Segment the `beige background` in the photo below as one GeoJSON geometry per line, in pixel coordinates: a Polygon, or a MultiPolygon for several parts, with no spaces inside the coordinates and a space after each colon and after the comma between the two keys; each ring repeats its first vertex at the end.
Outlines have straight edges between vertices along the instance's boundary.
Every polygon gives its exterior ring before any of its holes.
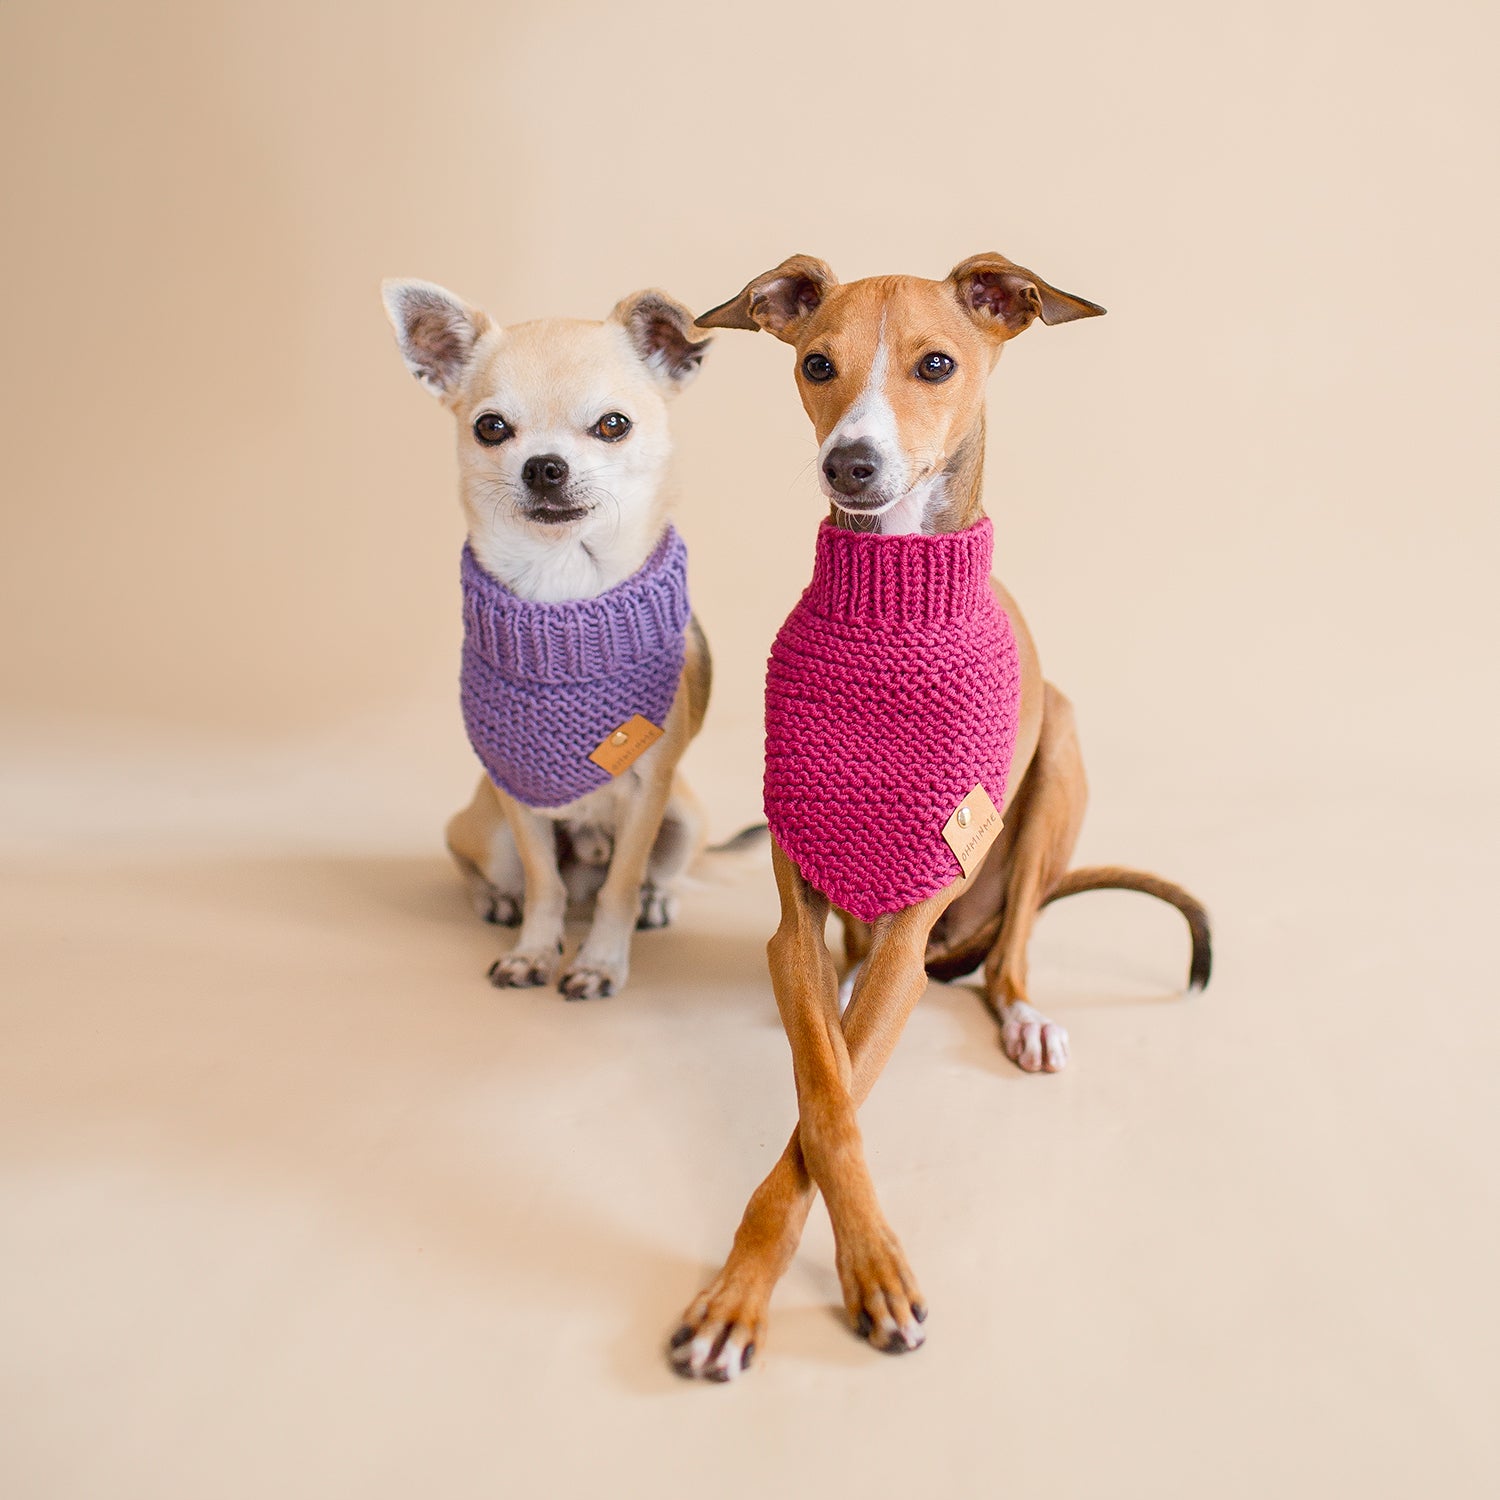
{"type": "MultiPolygon", "coordinates": [[[[251,4],[59,7],[12,1],[0,10],[0,194],[4,195],[3,906],[8,933],[0,1021],[0,1490],[17,1497],[648,1493],[1475,1496],[1495,1493],[1496,1025],[1488,950],[1495,909],[1495,23],[1479,5],[1108,6],[251,4]],[[1174,917],[1132,897],[1094,896],[1048,914],[1034,947],[1037,999],[1072,1028],[1076,1063],[1058,1079],[1015,1074],[970,989],[934,987],[864,1118],[878,1181],[935,1308],[929,1347],[911,1361],[875,1360],[842,1331],[823,1216],[780,1294],[765,1366],[733,1392],[676,1385],[657,1350],[791,1123],[790,1075],[760,956],[775,908],[759,863],[706,868],[676,933],[641,940],[631,991],[597,1008],[495,995],[480,978],[500,939],[471,920],[440,856],[436,831],[472,776],[454,701],[457,521],[448,420],[401,370],[375,296],[383,274],[435,278],[506,319],[597,314],[642,284],[708,307],[793,250],[823,255],[842,276],[947,268],[992,247],[1111,309],[1106,320],[1026,334],[994,377],[988,488],[1001,568],[1080,715],[1095,801],[1079,856],[1147,864],[1192,884],[1217,912],[1218,972],[1206,997],[1178,1000],[1185,948],[1174,917]]],[[[723,834],[757,813],[760,662],[806,574],[818,505],[785,348],[725,333],[677,410],[679,517],[720,672],[692,767],[723,834]]]]}

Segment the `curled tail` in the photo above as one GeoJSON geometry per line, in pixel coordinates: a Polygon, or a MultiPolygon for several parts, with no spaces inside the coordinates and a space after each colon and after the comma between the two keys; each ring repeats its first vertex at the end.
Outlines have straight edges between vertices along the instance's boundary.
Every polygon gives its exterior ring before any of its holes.
{"type": "MultiPolygon", "coordinates": [[[[1147,873],[1123,867],[1101,866],[1081,868],[1065,874],[1043,898],[1038,909],[1065,897],[1092,890],[1127,889],[1154,896],[1179,910],[1189,925],[1192,943],[1188,986],[1191,991],[1206,987],[1212,968],[1211,932],[1207,912],[1201,903],[1178,885],[1147,873]]],[[[925,966],[929,976],[947,982],[972,973],[985,959],[1001,934],[1005,915],[1003,907],[978,928],[950,946],[928,951],[925,966]]]]}
{"type": "Polygon", "coordinates": [[[1154,875],[1124,867],[1097,866],[1075,869],[1065,874],[1041,901],[1042,907],[1060,899],[1087,891],[1105,889],[1122,889],[1135,891],[1152,896],[1176,908],[1186,920],[1191,934],[1191,954],[1188,986],[1190,990],[1201,990],[1208,984],[1212,966],[1211,930],[1207,911],[1200,902],[1180,886],[1154,875]]]}

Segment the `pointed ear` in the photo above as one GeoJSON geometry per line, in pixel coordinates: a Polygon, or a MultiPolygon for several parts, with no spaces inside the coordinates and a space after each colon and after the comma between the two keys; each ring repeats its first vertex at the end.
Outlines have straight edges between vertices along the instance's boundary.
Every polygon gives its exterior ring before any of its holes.
{"type": "Polygon", "coordinates": [[[700,368],[712,339],[694,332],[691,310],[662,291],[651,289],[638,292],[621,300],[609,314],[609,320],[623,326],[640,359],[669,391],[680,389],[691,381],[700,368]]]}
{"type": "Polygon", "coordinates": [[[795,343],[800,327],[822,302],[828,291],[838,285],[838,279],[824,261],[805,255],[794,255],[777,267],[752,280],[737,297],[701,315],[696,321],[697,326],[705,328],[724,327],[768,331],[784,342],[795,343]]]}
{"type": "Polygon", "coordinates": [[[446,400],[456,393],[479,337],[491,327],[489,317],[441,287],[425,281],[388,279],[382,283],[382,297],[407,369],[432,393],[446,400]]]}
{"type": "Polygon", "coordinates": [[[961,305],[978,326],[1003,340],[1022,332],[1038,315],[1047,326],[1105,314],[1104,307],[1056,289],[1029,270],[996,253],[992,252],[973,256],[957,265],[948,276],[961,305]]]}

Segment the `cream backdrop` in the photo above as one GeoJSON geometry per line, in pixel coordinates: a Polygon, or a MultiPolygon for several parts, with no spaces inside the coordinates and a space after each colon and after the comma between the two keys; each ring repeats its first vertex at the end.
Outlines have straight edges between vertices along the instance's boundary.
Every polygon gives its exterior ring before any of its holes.
{"type": "MultiPolygon", "coordinates": [[[[1106,319],[1026,333],[993,377],[987,486],[1000,570],[1027,610],[1049,673],[1077,702],[1095,799],[1081,854],[1154,866],[1202,890],[1220,916],[1219,979],[1200,1002],[1168,1006],[1181,944],[1174,921],[1124,897],[1050,917],[1041,963],[1057,994],[1142,1001],[1071,1010],[1077,1070],[1008,1092],[979,1008],[940,997],[910,1046],[1065,1132],[1204,1142],[1185,1189],[1166,1159],[1119,1208],[1203,1255],[1175,1269],[1192,1307],[1238,1309],[1168,1339],[1120,1328],[1095,1380],[1110,1272],[1076,1267],[1043,1294],[960,1277],[938,1332],[962,1348],[963,1305],[995,1320],[995,1347],[871,1368],[821,1313],[732,1405],[673,1407],[653,1346],[715,1256],[790,1109],[758,951],[773,909],[759,868],[705,894],[679,953],[733,956],[766,1071],[707,1204],[688,1193],[658,1232],[631,1229],[668,1259],[661,1272],[579,1263],[547,1293],[631,1309],[598,1368],[591,1327],[565,1324],[583,1392],[571,1398],[534,1286],[486,1306],[541,1366],[511,1458],[532,1496],[590,1488],[607,1460],[648,1493],[658,1454],[736,1453],[708,1488],[786,1484],[766,1452],[795,1452],[832,1486],[942,1474],[949,1491],[1102,1494],[1483,1493],[1495,1477],[1480,1352],[1495,1329],[1494,1025],[1482,961],[1494,910],[1496,18],[1478,4],[759,4],[9,4],[0,9],[4,315],[3,678],[8,915],[16,927],[6,1069],[13,1220],[8,1335],[12,1495],[267,1493],[372,1494],[427,1462],[402,1420],[446,1432],[447,1494],[485,1490],[484,1383],[531,1379],[475,1360],[455,1301],[440,1324],[393,1305],[380,1278],[306,1339],[307,1393],[254,1337],[199,1346],[243,1288],[109,1269],[108,1243],[155,1268],[151,1237],[273,1266],[248,1301],[258,1328],[286,1322],[282,1275],[314,1301],[348,1259],[336,1238],[257,1252],[325,1097],[388,1098],[341,1069],[363,1003],[335,977],[384,937],[423,956],[382,1001],[394,1057],[431,1038],[408,1002],[446,951],[453,1007],[491,1004],[477,977],[494,935],[470,930],[435,853],[438,823],[472,775],[455,703],[457,514],[450,420],[401,369],[376,293],[391,273],[442,281],[505,320],[604,313],[623,292],[654,283],[701,310],[793,251],[819,254],[845,279],[895,270],[932,275],[992,247],[1110,309],[1106,319]],[[880,1413],[854,1458],[811,1431],[747,1457],[736,1420],[787,1436],[791,1401],[840,1426],[880,1413]],[[217,1142],[172,1189],[131,1185],[154,1140],[217,1142]],[[463,1394],[368,1364],[356,1331],[375,1326],[463,1394]],[[220,1127],[211,1088],[186,1098],[178,1065],[228,1070],[240,1128],[220,1127]],[[1259,1285],[1265,1237],[1312,1247],[1288,1290],[1259,1285]],[[1163,1070],[1086,1107],[1105,1071],[1151,1052],[1163,1070]],[[260,1120],[243,1057],[304,1112],[260,1120]],[[937,1451],[879,1455],[918,1410],[937,1451]],[[236,1415],[264,1379],[274,1387],[263,1443],[236,1415]],[[329,985],[345,1008],[312,1043],[298,1031],[329,985]],[[1061,1326],[1072,1350],[1027,1367],[1061,1326]]],[[[769,638],[807,576],[818,502],[785,347],[726,331],[676,409],[678,516],[718,670],[708,726],[690,761],[723,835],[758,812],[760,672],[769,638]]],[[[537,1009],[527,1039],[573,1078],[563,1012],[537,1009]]],[[[929,1243],[999,1183],[969,1161],[929,1243]]],[[[1079,1251],[1101,1211],[1085,1194],[1046,1233],[1079,1251]]],[[[642,1008],[680,981],[667,945],[637,978],[642,1008]]],[[[659,1144],[672,1081],[621,1114],[659,1144]]],[[[393,1189],[442,1220],[429,1170],[407,1163],[393,1189]]],[[[739,1087],[728,1064],[693,1095],[700,1125],[739,1087]]],[[[476,1298],[486,1260],[477,1250],[453,1275],[476,1298]]],[[[572,1183],[569,1212],[593,1235],[587,1183],[572,1183]]],[[[1152,1285],[1160,1253],[1121,1261],[1152,1285]]],[[[501,1212],[450,1231],[500,1234],[501,1212]]],[[[422,1078],[396,1092],[420,1116],[422,1078]]]]}

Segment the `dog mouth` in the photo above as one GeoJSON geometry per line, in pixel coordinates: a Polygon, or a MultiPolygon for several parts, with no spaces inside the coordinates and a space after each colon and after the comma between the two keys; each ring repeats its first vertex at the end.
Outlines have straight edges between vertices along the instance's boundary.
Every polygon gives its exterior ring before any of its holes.
{"type": "Polygon", "coordinates": [[[561,525],[580,520],[588,514],[590,509],[588,505],[559,500],[555,502],[532,503],[522,511],[526,520],[549,526],[561,525]]]}
{"type": "Polygon", "coordinates": [[[865,499],[834,494],[828,497],[837,508],[848,513],[858,515],[867,515],[878,514],[895,504],[897,499],[885,499],[873,498],[865,499]]]}

